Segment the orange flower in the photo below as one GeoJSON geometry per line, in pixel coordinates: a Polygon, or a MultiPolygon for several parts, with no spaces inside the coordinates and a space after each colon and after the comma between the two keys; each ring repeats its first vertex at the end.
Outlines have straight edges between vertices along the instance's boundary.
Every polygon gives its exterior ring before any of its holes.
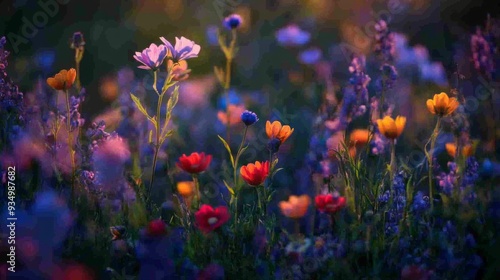
{"type": "Polygon", "coordinates": [[[181,81],[185,80],[189,78],[189,74],[191,71],[188,67],[186,60],[182,60],[175,64],[172,60],[168,60],[167,65],[167,69],[168,69],[173,66],[172,71],[172,80],[175,81],[181,81]]]}
{"type": "Polygon", "coordinates": [[[292,218],[297,219],[303,217],[306,213],[311,202],[311,201],[310,197],[306,195],[297,196],[291,195],[288,201],[281,201],[279,204],[280,209],[283,215],[289,218],[292,218]]]}
{"type": "Polygon", "coordinates": [[[350,146],[354,146],[357,148],[363,147],[364,146],[369,142],[370,132],[366,129],[356,129],[352,131],[349,138],[350,140],[350,146]]]}
{"type": "MultiPolygon", "coordinates": [[[[245,111],[245,107],[242,105],[236,105],[230,104],[228,108],[229,110],[229,122],[230,126],[236,125],[241,123],[241,114],[245,111]]],[[[220,121],[225,125],[227,125],[228,121],[227,113],[224,111],[219,111],[217,116],[220,121]]]]}
{"type": "Polygon", "coordinates": [[[387,116],[382,119],[378,119],[377,122],[378,128],[381,134],[390,139],[395,139],[399,137],[403,131],[406,123],[406,118],[402,116],[397,116],[395,120],[392,118],[388,116],[387,116]]]}
{"type": "Polygon", "coordinates": [[[458,107],[459,103],[456,98],[449,98],[447,94],[443,92],[439,93],[441,94],[435,94],[433,98],[434,99],[428,99],[426,103],[428,109],[432,114],[436,114],[441,116],[445,116],[449,115],[455,111],[458,107]]]}
{"type": "MultiPolygon", "coordinates": [[[[457,146],[453,143],[446,143],[445,146],[447,152],[451,157],[455,157],[456,155],[457,150],[457,146]]],[[[464,155],[467,157],[471,157],[474,152],[473,146],[469,144],[467,145],[465,145],[462,149],[462,155],[464,155]]]]}
{"type": "Polygon", "coordinates": [[[177,190],[181,196],[186,197],[191,197],[194,193],[195,189],[195,185],[193,181],[182,181],[177,183],[177,190]]]}
{"type": "Polygon", "coordinates": [[[57,74],[53,77],[48,78],[47,80],[47,84],[51,87],[56,90],[66,90],[70,88],[73,84],[76,78],[76,71],[73,67],[69,70],[62,70],[57,74]]]}
{"type": "Polygon", "coordinates": [[[270,121],[266,121],[266,133],[269,138],[275,138],[279,139],[281,143],[284,143],[294,131],[289,125],[286,125],[282,126],[282,124],[278,121],[274,121],[272,124],[270,121]]]}
{"type": "Polygon", "coordinates": [[[269,163],[268,161],[261,163],[257,160],[254,165],[251,163],[247,165],[240,168],[240,173],[243,179],[250,185],[254,186],[258,186],[262,184],[265,180],[267,177],[269,173],[269,163]]]}

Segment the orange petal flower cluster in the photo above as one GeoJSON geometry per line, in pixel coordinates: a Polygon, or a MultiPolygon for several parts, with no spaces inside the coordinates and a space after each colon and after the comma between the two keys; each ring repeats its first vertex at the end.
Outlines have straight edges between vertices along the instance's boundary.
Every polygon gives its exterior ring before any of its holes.
{"type": "Polygon", "coordinates": [[[406,123],[406,118],[402,116],[398,116],[394,119],[388,116],[387,116],[382,119],[378,119],[377,122],[378,128],[381,134],[390,139],[395,139],[399,137],[403,131],[406,123]]]}
{"type": "Polygon", "coordinates": [[[299,196],[291,195],[288,201],[281,201],[279,204],[280,209],[283,215],[289,218],[297,219],[302,217],[306,214],[311,201],[310,197],[307,195],[303,195],[299,196]]]}
{"type": "Polygon", "coordinates": [[[281,143],[284,143],[290,136],[293,132],[295,130],[288,125],[284,125],[284,126],[278,121],[274,121],[272,124],[269,120],[266,123],[266,133],[269,138],[275,138],[279,139],[281,143]]]}
{"type": "Polygon", "coordinates": [[[62,70],[53,77],[48,78],[47,80],[47,84],[51,87],[56,90],[66,90],[70,88],[73,84],[76,78],[76,71],[73,67],[69,70],[62,70]]]}
{"type": "Polygon", "coordinates": [[[447,94],[443,92],[439,93],[441,94],[435,94],[432,99],[428,99],[426,103],[428,110],[433,114],[435,114],[441,116],[446,116],[451,114],[458,108],[459,104],[459,103],[456,98],[449,98],[447,94]]]}
{"type": "MultiPolygon", "coordinates": [[[[457,148],[456,144],[452,143],[446,143],[445,146],[447,153],[452,157],[456,157],[457,149],[457,148]]],[[[474,151],[473,146],[469,144],[470,145],[465,145],[462,149],[462,155],[469,157],[473,155],[474,151]]]]}
{"type": "Polygon", "coordinates": [[[269,169],[270,165],[268,161],[262,163],[256,160],[255,164],[251,163],[241,167],[240,169],[240,173],[243,179],[250,185],[254,186],[258,186],[262,184],[265,180],[267,177],[269,173],[269,169]]]}

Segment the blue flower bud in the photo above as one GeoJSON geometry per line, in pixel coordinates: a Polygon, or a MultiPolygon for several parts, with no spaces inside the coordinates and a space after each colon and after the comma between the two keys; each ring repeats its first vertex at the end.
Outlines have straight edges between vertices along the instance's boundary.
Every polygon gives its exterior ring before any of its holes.
{"type": "Polygon", "coordinates": [[[247,126],[253,125],[255,123],[259,120],[256,114],[253,112],[246,110],[242,113],[241,118],[242,122],[247,126]]]}

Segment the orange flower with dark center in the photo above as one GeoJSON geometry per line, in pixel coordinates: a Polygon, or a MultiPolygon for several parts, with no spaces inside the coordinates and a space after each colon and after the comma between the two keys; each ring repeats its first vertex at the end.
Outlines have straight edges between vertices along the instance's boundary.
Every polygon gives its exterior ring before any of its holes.
{"type": "Polygon", "coordinates": [[[62,70],[57,74],[53,77],[48,78],[47,80],[47,84],[51,87],[56,90],[66,90],[70,88],[73,84],[76,78],[76,71],[73,67],[69,70],[62,70]]]}
{"type": "Polygon", "coordinates": [[[265,180],[267,177],[269,173],[269,169],[270,165],[268,161],[262,163],[256,160],[255,164],[251,163],[241,167],[240,169],[240,173],[243,179],[250,185],[254,186],[258,186],[262,184],[265,180]]]}
{"type": "Polygon", "coordinates": [[[297,196],[291,195],[288,201],[281,201],[279,204],[280,209],[283,215],[289,218],[297,219],[302,217],[306,214],[311,201],[310,196],[306,195],[297,196]]]}
{"type": "Polygon", "coordinates": [[[278,139],[283,143],[287,140],[294,130],[288,125],[284,125],[284,126],[278,121],[274,121],[272,124],[269,120],[266,123],[266,133],[269,138],[276,138],[278,139]]]}
{"type": "Polygon", "coordinates": [[[395,120],[392,118],[388,116],[387,116],[382,119],[378,119],[377,122],[378,128],[381,134],[390,139],[395,139],[399,137],[403,131],[406,123],[406,118],[402,116],[397,116],[395,120]]]}
{"type": "MultiPolygon", "coordinates": [[[[447,153],[452,157],[456,157],[457,149],[457,148],[456,144],[452,143],[446,143],[445,146],[447,153]]],[[[469,144],[462,147],[462,155],[469,157],[473,155],[474,151],[473,146],[469,144]]]]}
{"type": "Polygon", "coordinates": [[[199,173],[205,171],[208,167],[212,159],[212,155],[205,155],[205,153],[197,153],[195,152],[188,156],[184,154],[179,158],[179,162],[177,164],[178,167],[187,172],[193,174],[199,173]]]}
{"type": "Polygon", "coordinates": [[[445,116],[449,115],[455,111],[458,107],[459,103],[456,98],[452,97],[453,98],[449,98],[447,94],[443,92],[439,93],[441,94],[435,94],[432,99],[428,99],[426,103],[428,109],[432,114],[436,114],[440,116],[445,116]]]}

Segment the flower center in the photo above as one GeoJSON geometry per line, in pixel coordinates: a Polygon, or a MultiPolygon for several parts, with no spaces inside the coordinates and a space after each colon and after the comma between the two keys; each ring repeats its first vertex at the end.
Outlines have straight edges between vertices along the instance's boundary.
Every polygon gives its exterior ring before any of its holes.
{"type": "Polygon", "coordinates": [[[219,220],[215,217],[212,217],[208,219],[208,224],[213,225],[219,220]]]}

